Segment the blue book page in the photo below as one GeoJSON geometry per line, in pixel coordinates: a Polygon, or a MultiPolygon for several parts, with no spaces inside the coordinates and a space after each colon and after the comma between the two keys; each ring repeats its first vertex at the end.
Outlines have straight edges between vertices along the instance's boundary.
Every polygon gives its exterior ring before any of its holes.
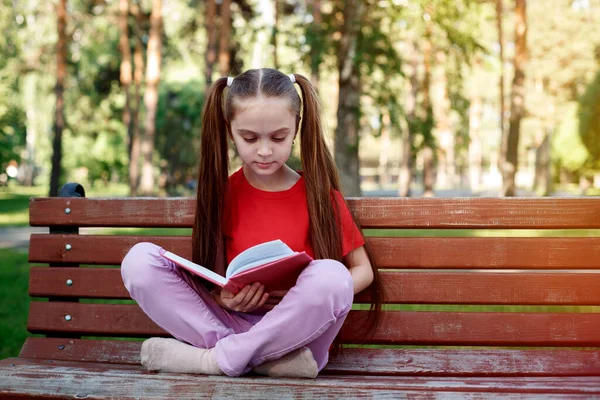
{"type": "Polygon", "coordinates": [[[266,242],[252,247],[244,251],[233,259],[227,268],[226,277],[228,279],[232,276],[243,271],[295,254],[285,243],[280,240],[273,240],[275,241],[266,242]]]}

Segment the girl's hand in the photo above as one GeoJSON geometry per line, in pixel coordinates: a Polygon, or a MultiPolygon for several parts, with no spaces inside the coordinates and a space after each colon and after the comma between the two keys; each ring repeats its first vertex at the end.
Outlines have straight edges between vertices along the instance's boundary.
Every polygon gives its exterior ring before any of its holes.
{"type": "Polygon", "coordinates": [[[274,291],[269,293],[269,297],[265,303],[264,302],[263,308],[266,309],[270,310],[274,308],[277,304],[279,304],[282,299],[288,292],[288,290],[283,290],[281,291],[274,291]]]}
{"type": "Polygon", "coordinates": [[[226,290],[221,290],[219,298],[220,298],[220,305],[225,308],[233,311],[244,312],[251,312],[263,306],[269,298],[269,294],[264,293],[264,286],[257,282],[246,286],[236,294],[233,293],[226,290]]]}

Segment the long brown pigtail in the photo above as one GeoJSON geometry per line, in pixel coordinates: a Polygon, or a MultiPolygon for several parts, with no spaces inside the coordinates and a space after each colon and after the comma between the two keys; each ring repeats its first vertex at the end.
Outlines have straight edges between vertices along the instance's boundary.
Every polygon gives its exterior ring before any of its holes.
{"type": "Polygon", "coordinates": [[[193,261],[212,270],[224,268],[225,256],[223,238],[223,223],[222,218],[225,208],[225,198],[228,181],[228,152],[226,119],[223,110],[223,93],[227,83],[227,78],[220,78],[211,86],[206,99],[202,115],[201,138],[200,154],[196,203],[196,214],[193,227],[192,237],[193,261]]]}
{"type": "MultiPolygon", "coordinates": [[[[341,191],[339,176],[332,156],[325,142],[321,120],[321,105],[310,81],[301,75],[296,74],[295,78],[301,90],[303,102],[301,128],[301,155],[303,172],[307,189],[307,197],[312,243],[316,258],[321,259],[326,258],[330,259],[341,260],[342,247],[341,226],[337,204],[331,197],[332,190],[341,191]]],[[[383,300],[383,292],[377,268],[369,244],[365,241],[365,247],[373,270],[374,280],[367,290],[370,296],[371,306],[366,318],[361,325],[360,333],[364,340],[372,335],[380,320],[383,300]]],[[[336,338],[334,349],[339,351],[341,347],[339,342],[336,338]]]]}

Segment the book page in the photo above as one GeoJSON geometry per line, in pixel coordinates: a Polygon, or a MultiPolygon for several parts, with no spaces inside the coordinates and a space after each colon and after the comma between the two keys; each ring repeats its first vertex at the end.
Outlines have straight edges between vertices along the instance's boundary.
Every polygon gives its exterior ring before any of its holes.
{"type": "Polygon", "coordinates": [[[227,268],[226,275],[226,279],[240,272],[256,266],[268,263],[278,259],[287,257],[295,253],[282,241],[280,240],[274,240],[254,246],[244,251],[233,259],[227,268]]]}
{"type": "Polygon", "coordinates": [[[227,279],[216,273],[204,267],[194,263],[182,257],[176,255],[167,251],[162,255],[166,258],[198,274],[198,275],[206,277],[208,279],[221,284],[224,285],[227,283],[227,279]]]}

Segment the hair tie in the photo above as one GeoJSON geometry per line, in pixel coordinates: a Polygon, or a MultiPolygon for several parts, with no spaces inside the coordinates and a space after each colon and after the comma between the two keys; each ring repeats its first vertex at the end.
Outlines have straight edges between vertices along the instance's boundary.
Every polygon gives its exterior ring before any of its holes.
{"type": "Polygon", "coordinates": [[[230,87],[231,87],[232,84],[234,80],[234,78],[230,76],[228,77],[227,78],[227,86],[230,87]]]}
{"type": "Polygon", "coordinates": [[[288,76],[290,79],[292,83],[295,83],[296,82],[295,75],[293,74],[289,74],[288,76]]]}

